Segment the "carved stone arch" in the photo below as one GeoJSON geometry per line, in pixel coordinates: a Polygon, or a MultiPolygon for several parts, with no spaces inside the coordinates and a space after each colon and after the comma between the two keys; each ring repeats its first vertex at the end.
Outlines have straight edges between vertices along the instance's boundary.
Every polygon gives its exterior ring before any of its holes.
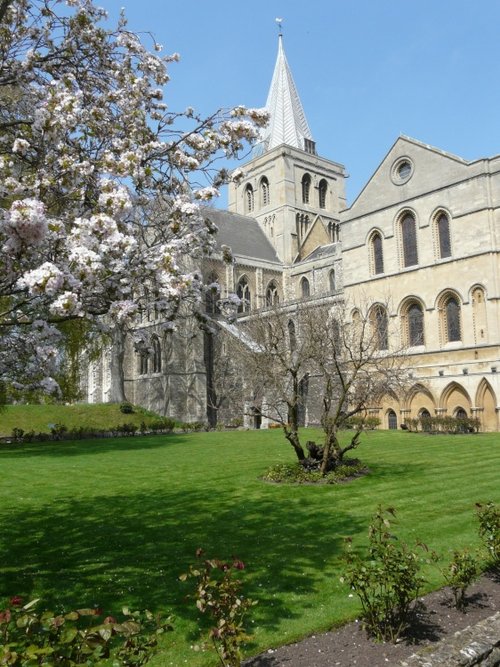
{"type": "Polygon", "coordinates": [[[472,404],[469,394],[465,388],[456,381],[451,381],[445,388],[441,394],[439,401],[439,407],[446,415],[453,416],[458,408],[464,408],[470,416],[472,404]]]}
{"type": "Polygon", "coordinates": [[[436,307],[438,314],[438,320],[439,336],[441,345],[451,342],[459,342],[463,340],[463,321],[462,311],[463,299],[457,290],[448,288],[440,292],[436,299],[436,307]]]}
{"type": "Polygon", "coordinates": [[[497,406],[497,397],[491,385],[486,378],[483,377],[480,382],[476,391],[475,404],[478,409],[476,412],[476,416],[480,419],[481,425],[483,431],[498,431],[498,420],[496,408],[497,406]]]}
{"type": "Polygon", "coordinates": [[[405,398],[405,407],[412,417],[417,417],[420,412],[424,409],[428,411],[432,415],[436,414],[437,401],[432,391],[426,386],[416,382],[408,391],[405,398]]]}
{"type": "Polygon", "coordinates": [[[372,228],[368,234],[365,241],[368,252],[368,260],[371,275],[378,275],[384,273],[384,233],[378,228],[372,228]]]}
{"type": "Polygon", "coordinates": [[[450,224],[452,217],[450,211],[446,208],[441,206],[433,211],[430,219],[431,223],[434,246],[435,256],[438,259],[443,259],[452,256],[452,244],[450,224]]]}
{"type": "Polygon", "coordinates": [[[416,211],[410,207],[405,207],[397,213],[394,219],[394,235],[398,242],[399,265],[403,268],[417,266],[419,262],[418,241],[419,220],[416,211]],[[413,225],[410,224],[410,219],[413,219],[413,225]]]}

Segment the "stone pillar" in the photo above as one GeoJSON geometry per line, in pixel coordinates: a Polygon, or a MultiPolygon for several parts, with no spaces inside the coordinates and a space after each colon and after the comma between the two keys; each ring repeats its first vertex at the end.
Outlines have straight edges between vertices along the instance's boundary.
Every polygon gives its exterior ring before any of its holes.
{"type": "Polygon", "coordinates": [[[252,405],[250,401],[244,401],[243,427],[247,429],[253,429],[254,425],[253,416],[251,415],[251,411],[252,405]]]}

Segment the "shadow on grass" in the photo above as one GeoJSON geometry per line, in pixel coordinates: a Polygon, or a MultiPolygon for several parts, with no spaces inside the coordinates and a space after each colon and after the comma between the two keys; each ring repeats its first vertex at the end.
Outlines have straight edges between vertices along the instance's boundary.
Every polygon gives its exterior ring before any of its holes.
{"type": "Polygon", "coordinates": [[[0,598],[19,594],[28,598],[43,597],[43,605],[70,608],[96,605],[111,613],[119,610],[124,602],[135,608],[170,609],[177,616],[194,620],[198,615],[193,602],[186,603],[185,598],[192,590],[192,586],[178,581],[178,576],[187,570],[198,547],[204,548],[208,557],[229,558],[236,555],[247,563],[247,570],[242,573],[246,595],[260,601],[252,615],[258,622],[274,628],[279,620],[297,615],[286,594],[301,595],[327,583],[329,565],[342,550],[342,536],[360,529],[352,518],[327,506],[312,511],[303,503],[297,504],[282,498],[278,500],[271,494],[249,499],[236,497],[223,489],[216,493],[212,490],[185,491],[181,487],[157,493],[138,492],[128,495],[63,500],[54,505],[27,511],[10,511],[0,533],[0,598]]]}
{"type": "Polygon", "coordinates": [[[3,458],[8,459],[31,458],[37,456],[62,458],[69,456],[76,456],[135,450],[147,450],[179,443],[182,441],[182,435],[172,434],[162,435],[132,436],[128,438],[120,437],[110,437],[81,440],[61,441],[49,441],[33,443],[18,443],[0,444],[0,463],[3,458]]]}

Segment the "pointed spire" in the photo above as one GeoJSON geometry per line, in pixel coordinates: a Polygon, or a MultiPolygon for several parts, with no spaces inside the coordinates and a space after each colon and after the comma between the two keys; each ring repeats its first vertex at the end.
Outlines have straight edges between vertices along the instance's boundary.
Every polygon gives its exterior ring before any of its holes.
{"type": "Polygon", "coordinates": [[[314,145],[312,137],[298,93],[286,57],[283,46],[283,38],[280,25],[278,53],[271,84],[266,104],[266,108],[270,114],[270,121],[268,127],[262,132],[262,150],[267,151],[281,144],[286,144],[310,152],[314,145]]]}

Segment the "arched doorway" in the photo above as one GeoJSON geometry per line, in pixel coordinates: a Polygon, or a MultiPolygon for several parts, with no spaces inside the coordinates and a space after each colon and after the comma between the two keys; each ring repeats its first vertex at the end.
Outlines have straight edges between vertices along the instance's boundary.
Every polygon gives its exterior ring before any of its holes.
{"type": "Polygon", "coordinates": [[[397,416],[394,410],[389,410],[387,414],[387,416],[388,426],[389,430],[397,430],[398,427],[397,416]]]}

